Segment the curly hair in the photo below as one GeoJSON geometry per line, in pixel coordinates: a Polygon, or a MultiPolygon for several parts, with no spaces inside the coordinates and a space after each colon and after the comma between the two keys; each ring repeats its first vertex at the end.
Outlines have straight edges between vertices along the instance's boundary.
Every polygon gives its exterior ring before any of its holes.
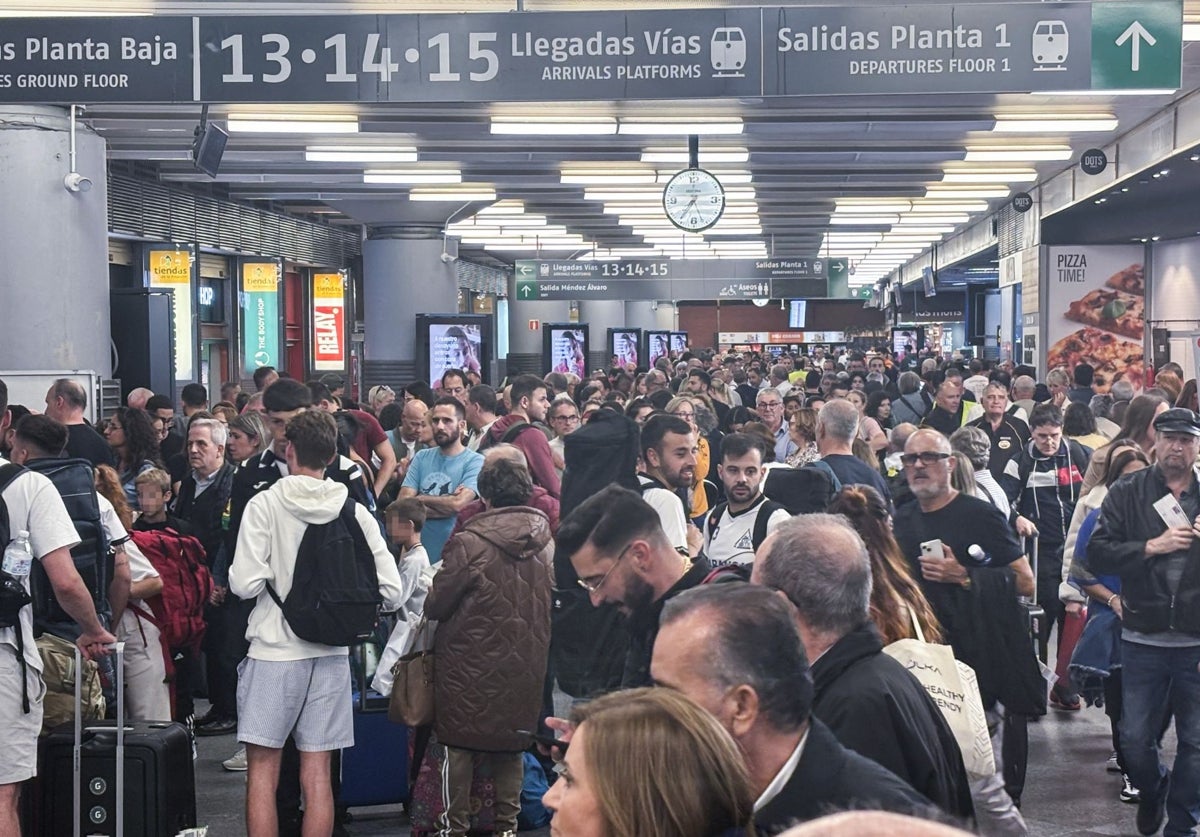
{"type": "Polygon", "coordinates": [[[132,531],[133,521],[133,514],[128,502],[118,474],[111,466],[101,464],[96,466],[94,474],[94,481],[97,492],[108,500],[112,505],[123,527],[128,531],[132,531]]]}
{"type": "Polygon", "coordinates": [[[912,621],[914,616],[928,642],[939,643],[943,640],[942,629],[890,530],[888,509],[883,499],[875,489],[868,486],[856,485],[842,488],[827,508],[830,513],[844,515],[863,539],[871,559],[873,582],[871,594],[870,614],[886,645],[901,638],[914,638],[912,621]]]}
{"type": "Polygon", "coordinates": [[[144,410],[118,406],[111,418],[117,421],[124,433],[125,443],[123,451],[118,452],[121,458],[121,472],[141,470],[142,463],[149,462],[156,467],[163,467],[159,447],[158,434],[148,413],[144,410]]]}

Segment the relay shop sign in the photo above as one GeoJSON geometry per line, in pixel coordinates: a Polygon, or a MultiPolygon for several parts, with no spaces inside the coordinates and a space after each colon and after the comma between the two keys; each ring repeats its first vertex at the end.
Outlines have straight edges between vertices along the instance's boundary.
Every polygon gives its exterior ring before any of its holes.
{"type": "Polygon", "coordinates": [[[1182,1],[1076,2],[714,8],[679,10],[461,14],[6,19],[0,29],[0,102],[393,102],[594,101],[884,93],[1010,92],[1179,87],[1181,75],[1182,1]]]}
{"type": "Polygon", "coordinates": [[[319,371],[339,371],[345,369],[345,319],[344,278],[341,273],[318,273],[313,276],[313,369],[319,371]]]}
{"type": "Polygon", "coordinates": [[[243,368],[246,375],[251,376],[258,368],[277,365],[280,356],[279,323],[279,297],[280,263],[276,261],[246,261],[241,264],[242,294],[243,368]]]}
{"type": "Polygon", "coordinates": [[[609,262],[583,261],[517,260],[515,268],[515,295],[518,300],[669,299],[684,300],[824,297],[828,294],[827,259],[713,259],[706,260],[668,259],[625,260],[609,262]]]}

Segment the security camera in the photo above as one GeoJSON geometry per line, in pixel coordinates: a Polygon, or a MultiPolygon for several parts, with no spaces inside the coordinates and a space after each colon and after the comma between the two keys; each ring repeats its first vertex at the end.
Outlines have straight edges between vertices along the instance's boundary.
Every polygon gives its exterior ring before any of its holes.
{"type": "Polygon", "coordinates": [[[86,192],[90,191],[93,185],[92,180],[85,176],[77,172],[70,172],[64,178],[64,187],[71,192],[86,192]]]}
{"type": "Polygon", "coordinates": [[[441,262],[448,264],[452,263],[456,261],[456,257],[444,251],[440,255],[441,262]]]}

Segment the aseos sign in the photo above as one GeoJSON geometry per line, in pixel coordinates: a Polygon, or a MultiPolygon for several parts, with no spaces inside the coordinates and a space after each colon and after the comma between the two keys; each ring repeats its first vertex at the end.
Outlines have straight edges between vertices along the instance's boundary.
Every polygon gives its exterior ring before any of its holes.
{"type": "Polygon", "coordinates": [[[313,276],[313,368],[317,371],[342,371],[345,367],[345,318],[344,279],[341,273],[320,273],[313,276]]]}

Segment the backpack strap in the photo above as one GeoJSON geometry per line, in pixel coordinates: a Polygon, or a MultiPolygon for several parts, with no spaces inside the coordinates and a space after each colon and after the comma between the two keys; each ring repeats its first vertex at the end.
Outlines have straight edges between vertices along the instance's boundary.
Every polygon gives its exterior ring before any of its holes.
{"type": "Polygon", "coordinates": [[[728,505],[727,501],[722,501],[714,506],[711,510],[706,520],[706,529],[705,534],[711,537],[711,533],[715,532],[719,524],[721,517],[724,513],[728,505]]]}
{"type": "Polygon", "coordinates": [[[530,422],[517,422],[506,430],[501,439],[501,443],[513,443],[519,435],[527,429],[533,426],[530,422]]]}
{"type": "Polygon", "coordinates": [[[752,545],[756,551],[768,535],[767,529],[770,518],[777,510],[786,510],[784,506],[771,500],[767,499],[759,506],[752,534],[752,545]]]}
{"type": "Polygon", "coordinates": [[[804,465],[803,467],[812,469],[824,472],[830,480],[835,495],[841,489],[842,484],[840,479],[831,467],[823,459],[818,459],[804,465]]]}
{"type": "Polygon", "coordinates": [[[23,466],[12,463],[8,463],[0,468],[0,493],[2,493],[15,478],[26,469],[23,466]]]}

